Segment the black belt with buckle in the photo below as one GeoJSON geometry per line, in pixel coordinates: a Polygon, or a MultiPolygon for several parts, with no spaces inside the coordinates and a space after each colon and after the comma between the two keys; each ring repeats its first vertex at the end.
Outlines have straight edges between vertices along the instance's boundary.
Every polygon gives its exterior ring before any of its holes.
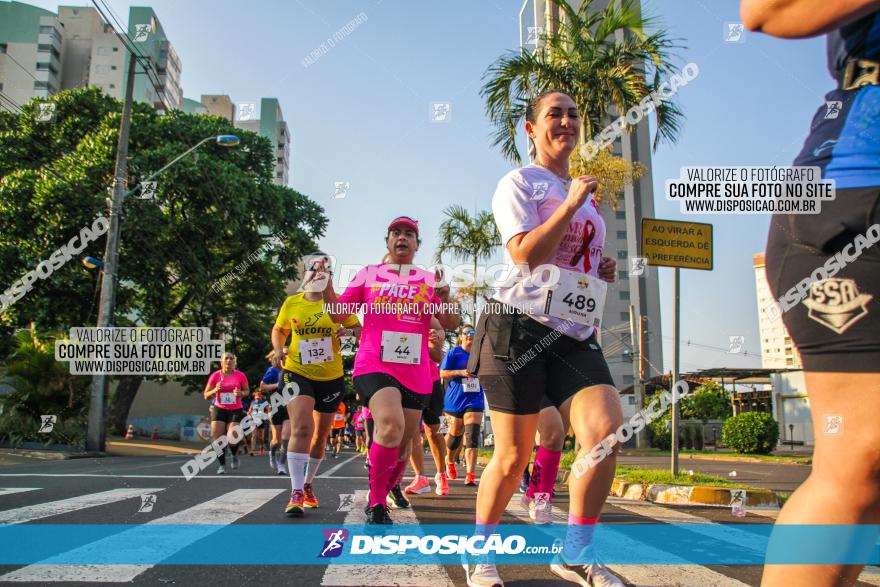
{"type": "Polygon", "coordinates": [[[845,67],[838,77],[841,90],[850,90],[857,89],[863,86],[872,85],[880,85],[880,62],[865,59],[852,58],[848,59],[845,67]]]}

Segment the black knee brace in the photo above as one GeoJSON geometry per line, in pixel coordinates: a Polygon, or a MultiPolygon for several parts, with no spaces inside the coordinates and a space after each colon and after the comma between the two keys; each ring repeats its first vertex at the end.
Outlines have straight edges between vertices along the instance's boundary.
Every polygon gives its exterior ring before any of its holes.
{"type": "Polygon", "coordinates": [[[461,446],[463,437],[461,435],[455,436],[450,434],[446,438],[446,443],[448,450],[456,450],[461,446]]]}
{"type": "Polygon", "coordinates": [[[465,432],[465,448],[479,448],[480,432],[481,424],[467,424],[464,426],[465,432]]]}

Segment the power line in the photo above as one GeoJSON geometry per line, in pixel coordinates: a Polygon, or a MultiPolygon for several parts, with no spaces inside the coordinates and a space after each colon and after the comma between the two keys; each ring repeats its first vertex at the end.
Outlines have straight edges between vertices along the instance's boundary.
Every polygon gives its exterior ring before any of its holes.
{"type": "Polygon", "coordinates": [[[35,81],[41,81],[36,78],[30,71],[21,64],[7,52],[5,55],[16,64],[35,81]]]}

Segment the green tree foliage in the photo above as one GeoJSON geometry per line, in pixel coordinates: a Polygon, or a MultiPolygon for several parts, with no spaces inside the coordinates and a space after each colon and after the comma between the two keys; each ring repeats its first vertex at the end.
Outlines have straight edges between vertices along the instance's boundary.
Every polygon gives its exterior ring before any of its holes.
{"type": "MultiPolygon", "coordinates": [[[[689,420],[697,420],[724,419],[729,418],[732,413],[729,395],[720,384],[710,381],[701,384],[690,394],[680,400],[680,414],[682,419],[689,420]]],[[[671,431],[667,430],[667,423],[671,421],[671,406],[659,417],[650,424],[652,446],[666,450],[671,449],[671,431]]],[[[663,391],[658,389],[655,394],[646,398],[647,405],[663,391]]]]}
{"type": "MultiPolygon", "coordinates": [[[[435,254],[435,263],[443,263],[442,254],[449,253],[457,258],[472,261],[473,267],[473,280],[458,289],[465,289],[472,297],[474,315],[470,319],[475,320],[478,294],[488,290],[481,286],[478,274],[478,261],[489,259],[501,243],[501,238],[492,214],[486,211],[481,211],[473,216],[461,205],[453,205],[443,211],[445,218],[439,228],[437,248],[435,254]]],[[[446,276],[446,280],[451,280],[453,276],[446,276]]]]}
{"type": "MultiPolygon", "coordinates": [[[[523,122],[529,98],[548,90],[560,90],[572,97],[581,112],[581,145],[602,130],[609,121],[638,103],[658,88],[661,82],[675,70],[670,52],[678,47],[664,30],[647,31],[657,26],[655,21],[642,15],[636,0],[613,0],[603,9],[597,9],[598,0],[584,0],[576,10],[564,0],[550,0],[562,15],[541,35],[537,50],[512,52],[497,59],[484,76],[486,80],[481,92],[486,104],[486,111],[495,128],[493,143],[509,161],[521,166],[521,160],[516,144],[517,130],[523,122]]],[[[664,100],[657,106],[657,130],[654,147],[662,140],[673,142],[677,139],[683,115],[674,100],[664,100]]]]}
{"type": "MultiPolygon", "coordinates": [[[[159,176],[155,200],[130,197],[124,203],[115,319],[118,325],[181,326],[210,326],[213,337],[226,337],[227,349],[238,353],[239,367],[253,380],[264,371],[271,322],[284,297],[284,283],[297,277],[296,261],[316,249],[315,243],[328,225],[322,208],[297,191],[273,184],[276,145],[255,133],[235,128],[224,118],[173,111],[161,116],[147,105],[137,103],[132,115],[127,184],[133,186],[203,139],[220,134],[236,134],[242,138],[237,148],[224,148],[210,141],[159,176]]],[[[24,105],[22,114],[0,113],[0,241],[0,272],[9,283],[23,276],[101,214],[107,215],[107,196],[112,185],[121,103],[93,88],[60,92],[51,98],[57,110],[51,123],[35,122],[35,105],[24,105]]],[[[100,275],[86,272],[78,261],[83,256],[103,257],[105,238],[101,237],[50,277],[36,282],[31,291],[0,315],[0,323],[8,332],[34,321],[38,328],[65,331],[72,326],[95,325],[100,275]]],[[[109,415],[116,433],[120,432],[141,380],[139,376],[121,377],[109,415]]],[[[205,377],[189,377],[181,380],[192,389],[202,389],[205,377]]]]}
{"type": "Polygon", "coordinates": [[[724,444],[741,453],[769,454],[776,447],[779,437],[779,428],[778,423],[770,414],[763,412],[746,412],[727,419],[724,423],[722,431],[722,440],[724,444]]]}
{"type": "Polygon", "coordinates": [[[729,395],[720,384],[710,381],[699,385],[694,392],[682,400],[681,413],[684,419],[708,420],[713,419],[724,420],[732,415],[732,408],[729,395]]]}
{"type": "Polygon", "coordinates": [[[39,339],[34,329],[22,329],[15,334],[16,347],[6,362],[0,377],[0,384],[12,390],[7,393],[0,394],[0,442],[16,445],[25,442],[66,445],[83,448],[85,443],[85,436],[89,397],[88,392],[89,381],[83,377],[71,376],[66,363],[56,362],[54,356],[54,338],[39,339]],[[57,417],[51,432],[40,432],[42,415],[52,415],[57,417]]]}

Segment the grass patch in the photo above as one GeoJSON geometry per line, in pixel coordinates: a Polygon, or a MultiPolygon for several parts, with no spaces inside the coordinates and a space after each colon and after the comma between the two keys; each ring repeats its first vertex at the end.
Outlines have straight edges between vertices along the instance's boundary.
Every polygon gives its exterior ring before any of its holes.
{"type": "MultiPolygon", "coordinates": [[[[738,489],[759,489],[755,487],[731,481],[727,478],[716,475],[697,473],[690,475],[681,473],[675,478],[668,469],[648,469],[618,464],[616,470],[615,476],[621,478],[630,483],[637,483],[647,485],[655,484],[678,485],[698,485],[738,489]]],[[[560,462],[560,467],[570,469],[576,457],[576,453],[570,451],[564,454],[560,462]]]]}
{"type": "Polygon", "coordinates": [[[619,478],[623,478],[626,482],[647,485],[655,484],[676,485],[696,485],[734,489],[745,489],[754,490],[759,488],[740,483],[733,482],[723,477],[709,474],[697,473],[692,475],[680,474],[674,478],[669,470],[655,469],[645,469],[634,467],[617,465],[615,476],[619,478]]]}
{"type": "MultiPolygon", "coordinates": [[[[679,455],[703,455],[711,457],[744,457],[758,460],[766,462],[783,463],[812,464],[812,456],[750,454],[727,451],[721,451],[717,452],[709,450],[696,451],[694,450],[680,450],[679,455]]],[[[669,456],[671,451],[652,448],[646,449],[624,449],[623,456],[669,456]]]]}

